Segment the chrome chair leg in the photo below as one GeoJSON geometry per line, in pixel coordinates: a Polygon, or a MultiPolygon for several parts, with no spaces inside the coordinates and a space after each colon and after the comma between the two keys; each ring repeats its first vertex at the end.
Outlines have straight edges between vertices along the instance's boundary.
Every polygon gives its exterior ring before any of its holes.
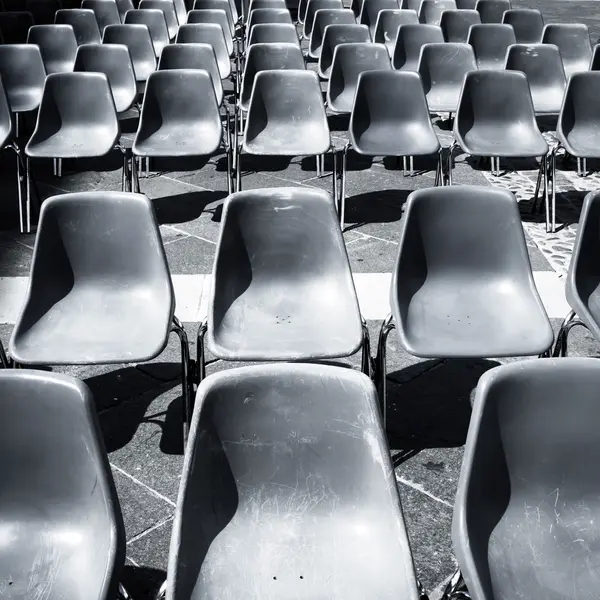
{"type": "Polygon", "coordinates": [[[386,346],[388,335],[396,326],[393,320],[393,315],[389,314],[383,322],[380,330],[377,354],[375,360],[375,371],[374,378],[378,393],[382,411],[382,415],[384,427],[387,425],[387,384],[386,379],[387,375],[386,368],[386,346]]]}
{"type": "Polygon", "coordinates": [[[343,232],[345,224],[345,214],[346,192],[347,161],[347,155],[349,147],[349,144],[346,144],[343,150],[342,159],[342,180],[341,184],[340,207],[339,215],[340,221],[340,226],[343,232]]]}
{"type": "Polygon", "coordinates": [[[25,229],[26,233],[31,233],[31,176],[30,159],[31,158],[27,157],[26,164],[26,208],[25,212],[26,214],[26,218],[25,229]]]}
{"type": "Polygon", "coordinates": [[[562,323],[558,333],[552,354],[553,357],[566,357],[568,352],[568,336],[572,328],[579,325],[587,329],[587,327],[576,315],[575,311],[571,310],[562,323]]]}
{"type": "Polygon", "coordinates": [[[119,582],[119,586],[118,593],[119,600],[131,600],[131,596],[130,595],[124,586],[121,582],[119,582]]]}
{"type": "Polygon", "coordinates": [[[208,327],[208,323],[205,319],[200,325],[197,334],[197,376],[196,383],[199,385],[206,376],[205,347],[204,340],[208,327]]]}
{"type": "Polygon", "coordinates": [[[447,184],[452,186],[453,182],[453,154],[454,150],[457,145],[454,140],[448,149],[447,162],[447,184]]]}
{"type": "Polygon", "coordinates": [[[460,569],[454,573],[454,574],[446,586],[442,595],[441,600],[450,600],[454,599],[459,600],[465,600],[470,599],[470,597],[460,569]]]}
{"type": "Polygon", "coordinates": [[[542,157],[540,161],[540,168],[539,166],[535,191],[531,209],[531,214],[535,214],[537,206],[538,199],[540,192],[540,188],[541,188],[544,169],[543,165],[544,157],[542,157]]]}
{"type": "Polygon", "coordinates": [[[167,581],[165,580],[159,589],[156,595],[156,600],[162,600],[166,597],[167,585],[167,581]]]}
{"type": "Polygon", "coordinates": [[[184,450],[187,443],[188,434],[191,421],[192,410],[193,383],[189,376],[190,356],[188,336],[178,318],[174,316],[171,331],[177,334],[180,340],[181,350],[181,359],[182,369],[181,373],[182,381],[183,411],[183,428],[184,450]]]}
{"type": "Polygon", "coordinates": [[[0,342],[0,366],[4,368],[10,368],[10,361],[7,354],[6,353],[1,341],[0,342]]]}
{"type": "Polygon", "coordinates": [[[372,358],[371,357],[371,346],[369,330],[365,318],[361,317],[362,322],[363,336],[362,350],[361,367],[362,372],[366,375],[372,378],[373,372],[374,371],[372,358]]]}

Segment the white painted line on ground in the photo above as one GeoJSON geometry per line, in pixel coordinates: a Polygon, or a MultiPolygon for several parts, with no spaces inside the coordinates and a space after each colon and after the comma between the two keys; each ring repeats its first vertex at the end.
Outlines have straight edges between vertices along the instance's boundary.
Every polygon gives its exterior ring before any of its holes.
{"type": "MultiPolygon", "coordinates": [[[[206,318],[212,283],[212,275],[187,275],[181,274],[172,276],[176,299],[176,315],[182,322],[198,322],[206,318]]],[[[358,273],[353,276],[362,314],[366,320],[383,320],[390,311],[389,303],[390,273],[358,273]]],[[[562,319],[570,310],[565,298],[564,289],[564,281],[554,271],[535,271],[534,277],[539,292],[549,317],[562,319]]],[[[28,277],[2,277],[0,281],[0,323],[14,324],[17,318],[26,294],[28,277]]]]}

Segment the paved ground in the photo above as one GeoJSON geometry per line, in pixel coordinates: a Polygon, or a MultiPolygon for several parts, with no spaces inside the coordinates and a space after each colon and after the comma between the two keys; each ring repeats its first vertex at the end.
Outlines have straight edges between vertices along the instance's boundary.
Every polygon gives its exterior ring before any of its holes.
{"type": "MultiPolygon", "coordinates": [[[[158,360],[142,365],[61,369],[85,380],[94,392],[125,520],[128,541],[125,580],[136,598],[149,598],[165,576],[171,526],[182,464],[180,438],[181,401],[178,383],[178,350],[174,339],[158,360]]],[[[390,413],[387,433],[397,461],[397,476],[417,571],[423,584],[435,599],[455,567],[450,538],[452,509],[470,412],[470,397],[481,373],[503,361],[497,359],[460,361],[414,359],[401,350],[392,333],[388,348],[390,413]]],[[[142,189],[154,202],[178,296],[177,314],[184,320],[192,341],[205,306],[226,183],[222,157],[216,156],[206,166],[154,163],[152,176],[141,181],[142,189]]],[[[361,302],[374,342],[387,309],[387,287],[396,251],[403,202],[411,190],[433,185],[432,171],[405,178],[389,161],[369,163],[351,159],[348,181],[348,229],[344,234],[361,302]]],[[[497,179],[482,171],[467,156],[457,156],[455,183],[507,186],[517,194],[523,208],[523,222],[536,279],[555,328],[566,311],[562,289],[584,191],[600,187],[598,177],[577,178],[572,165],[561,164],[558,183],[561,231],[548,237],[539,217],[531,217],[528,209],[535,181],[534,165],[526,162],[508,166],[519,168],[497,179]]],[[[1,164],[3,187],[0,218],[0,280],[0,339],[8,340],[28,277],[34,236],[17,234],[14,207],[13,157],[6,153],[1,164]]],[[[120,189],[120,173],[114,164],[64,164],[65,174],[61,179],[54,178],[45,163],[33,165],[43,198],[66,191],[120,189]]],[[[313,163],[293,159],[288,166],[274,160],[247,165],[261,170],[244,174],[244,189],[297,185],[330,188],[331,180],[314,178],[313,163]]],[[[549,21],[583,20],[590,24],[594,42],[599,33],[598,2],[523,0],[514,4],[541,7],[549,21]]],[[[571,354],[598,356],[598,346],[587,334],[574,330],[571,354]]],[[[348,121],[332,119],[334,138],[341,144],[348,121]]],[[[437,124],[441,139],[446,143],[450,138],[445,123],[437,124]]],[[[209,365],[209,373],[232,366],[218,361],[209,365]]],[[[124,132],[135,130],[134,118],[123,123],[124,132]]]]}

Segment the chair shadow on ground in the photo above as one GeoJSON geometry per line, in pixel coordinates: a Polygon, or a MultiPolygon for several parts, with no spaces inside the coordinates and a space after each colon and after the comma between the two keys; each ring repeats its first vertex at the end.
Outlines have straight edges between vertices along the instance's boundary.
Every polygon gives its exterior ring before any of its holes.
{"type": "Polygon", "coordinates": [[[404,190],[394,189],[369,192],[346,197],[346,204],[345,221],[347,225],[343,231],[349,231],[369,223],[387,223],[396,222],[400,220],[402,216],[405,202],[412,190],[404,190]]]}
{"type": "Polygon", "coordinates": [[[159,589],[166,577],[166,572],[162,570],[141,566],[135,566],[126,564],[121,575],[121,581],[132,599],[137,600],[154,600],[159,589]]]}
{"type": "Polygon", "coordinates": [[[410,366],[401,370],[388,373],[387,388],[387,435],[391,450],[416,451],[412,454],[426,448],[444,448],[459,447],[465,444],[475,389],[480,378],[486,371],[501,364],[495,360],[475,359],[427,360],[410,366]]]}
{"type": "Polygon", "coordinates": [[[152,200],[159,225],[184,223],[192,221],[200,217],[201,213],[208,212],[213,214],[213,221],[220,221],[221,204],[207,211],[207,207],[213,203],[218,202],[227,197],[227,192],[206,190],[205,191],[200,190],[171,196],[167,196],[156,198],[152,200]],[[214,219],[219,212],[218,219],[214,219]]]}

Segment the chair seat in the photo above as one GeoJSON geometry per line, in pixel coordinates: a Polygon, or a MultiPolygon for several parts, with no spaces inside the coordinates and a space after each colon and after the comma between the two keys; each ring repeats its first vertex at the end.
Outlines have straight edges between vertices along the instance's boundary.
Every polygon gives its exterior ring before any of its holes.
{"type": "Polygon", "coordinates": [[[398,329],[402,344],[412,355],[429,358],[439,357],[458,358],[520,356],[540,354],[550,346],[553,340],[553,333],[541,304],[531,290],[525,289],[509,279],[497,278],[474,283],[467,274],[462,281],[456,272],[451,277],[425,282],[413,295],[402,302],[406,307],[399,316],[400,322],[398,329]]]}
{"type": "Polygon", "coordinates": [[[575,126],[571,131],[567,133],[566,137],[559,135],[561,142],[568,152],[574,156],[585,158],[600,158],[600,137],[596,128],[583,125],[585,126],[575,126]]]}
{"type": "Polygon", "coordinates": [[[11,111],[16,113],[33,111],[38,108],[42,97],[42,88],[37,89],[17,88],[12,87],[10,90],[9,98],[11,111]]]}
{"type": "Polygon", "coordinates": [[[536,114],[559,114],[562,106],[565,91],[563,86],[556,86],[540,89],[532,86],[531,89],[532,100],[536,114]]]}
{"type": "Polygon", "coordinates": [[[369,156],[414,156],[431,155],[439,151],[440,145],[437,137],[433,131],[418,124],[373,123],[362,133],[353,140],[353,147],[356,152],[369,156]]]}
{"type": "Polygon", "coordinates": [[[426,95],[430,112],[449,112],[454,113],[457,109],[460,97],[461,89],[461,85],[445,85],[442,84],[434,86],[426,95]]]}
{"type": "Polygon", "coordinates": [[[83,124],[77,127],[71,126],[67,127],[63,126],[56,133],[45,139],[40,135],[32,137],[26,147],[26,154],[31,157],[40,158],[80,158],[105,156],[114,148],[119,136],[118,129],[93,126],[83,124]]]}
{"type": "Polygon", "coordinates": [[[104,364],[126,362],[140,362],[152,359],[162,352],[166,344],[172,318],[172,308],[162,301],[167,295],[167,290],[160,294],[147,287],[136,287],[130,282],[106,281],[105,284],[86,287],[76,286],[63,298],[59,300],[44,314],[30,325],[28,321],[36,316],[32,310],[24,314],[20,329],[11,341],[11,355],[19,362],[25,364],[104,364]]]}
{"type": "Polygon", "coordinates": [[[222,135],[220,123],[215,127],[210,124],[192,124],[182,123],[165,125],[145,139],[138,135],[133,145],[133,153],[139,156],[167,157],[190,156],[204,156],[212,154],[217,151],[220,145],[222,135]]]}
{"type": "Polygon", "coordinates": [[[548,146],[541,133],[527,127],[523,127],[517,124],[507,127],[503,124],[502,126],[481,124],[464,135],[464,143],[463,150],[469,154],[476,156],[523,157],[540,157],[548,153],[548,146]]]}
{"type": "Polygon", "coordinates": [[[299,120],[297,122],[287,121],[266,124],[265,128],[253,138],[244,140],[243,147],[243,152],[256,155],[305,156],[310,156],[322,154],[328,151],[330,147],[329,133],[317,124],[311,123],[307,124],[299,120]]]}

